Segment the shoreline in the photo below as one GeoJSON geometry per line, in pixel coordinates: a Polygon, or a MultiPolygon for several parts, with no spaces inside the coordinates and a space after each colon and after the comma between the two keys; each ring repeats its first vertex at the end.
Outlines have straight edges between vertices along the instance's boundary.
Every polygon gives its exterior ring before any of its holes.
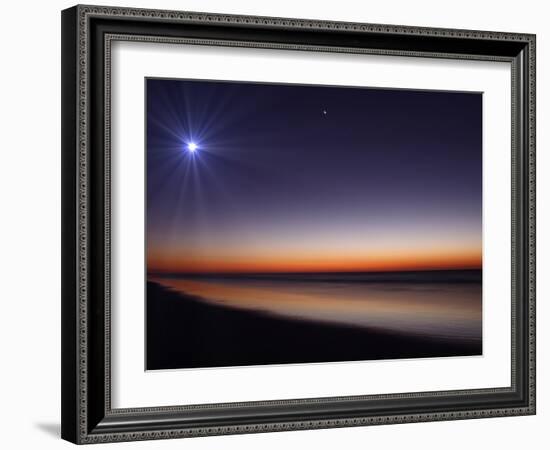
{"type": "Polygon", "coordinates": [[[284,272],[200,272],[148,272],[147,279],[175,279],[179,278],[194,279],[246,280],[273,280],[296,281],[334,281],[343,280],[347,282],[370,283],[384,282],[425,283],[482,283],[482,268],[477,269],[441,269],[410,271],[376,271],[366,272],[362,271],[354,272],[284,272]]]}

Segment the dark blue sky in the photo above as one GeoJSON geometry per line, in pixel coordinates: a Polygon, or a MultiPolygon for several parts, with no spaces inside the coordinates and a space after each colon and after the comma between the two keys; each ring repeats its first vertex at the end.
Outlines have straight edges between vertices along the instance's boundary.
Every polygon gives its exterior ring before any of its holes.
{"type": "Polygon", "coordinates": [[[482,154],[482,94],[467,93],[226,82],[147,79],[147,204],[148,270],[180,271],[357,270],[462,267],[480,266],[481,260],[482,154]],[[194,153],[187,149],[191,141],[198,146],[194,153]]]}

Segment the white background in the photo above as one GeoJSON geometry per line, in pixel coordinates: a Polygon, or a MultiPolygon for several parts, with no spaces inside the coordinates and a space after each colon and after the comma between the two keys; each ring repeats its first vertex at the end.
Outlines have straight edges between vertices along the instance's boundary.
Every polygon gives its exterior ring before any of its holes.
{"type": "MultiPolygon", "coordinates": [[[[69,448],[70,444],[59,440],[60,354],[60,200],[60,9],[71,6],[70,2],[52,0],[48,2],[28,2],[4,4],[0,43],[2,47],[1,94],[2,141],[0,188],[2,215],[0,237],[3,311],[0,315],[0,338],[2,369],[0,376],[1,445],[5,448],[69,448]]],[[[543,150],[550,145],[548,132],[543,125],[549,121],[548,109],[550,90],[544,80],[550,77],[548,44],[550,35],[547,25],[548,14],[542,1],[513,1],[483,2],[466,0],[443,4],[437,1],[414,1],[356,2],[343,0],[331,2],[284,0],[260,2],[239,0],[175,1],[133,1],[129,3],[112,0],[108,4],[219,12],[479,29],[538,33],[538,175],[538,273],[540,278],[538,292],[538,416],[309,431],[204,438],[188,440],[118,444],[119,448],[220,448],[237,449],[318,447],[377,448],[462,449],[466,447],[518,448],[525,446],[543,449],[548,440],[546,426],[550,419],[550,391],[545,384],[548,374],[550,327],[545,326],[549,310],[545,300],[550,295],[550,285],[548,281],[550,242],[546,229],[550,228],[549,203],[544,194],[550,189],[548,153],[543,150]]]]}

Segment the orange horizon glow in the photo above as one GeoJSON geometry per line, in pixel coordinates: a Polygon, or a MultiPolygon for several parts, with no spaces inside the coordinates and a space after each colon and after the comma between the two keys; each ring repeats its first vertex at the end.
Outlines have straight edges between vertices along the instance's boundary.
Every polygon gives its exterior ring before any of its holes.
{"type": "Polygon", "coordinates": [[[329,257],[323,257],[319,255],[298,257],[283,257],[275,255],[271,257],[255,258],[242,257],[231,260],[205,257],[201,258],[182,258],[177,255],[150,255],[147,262],[148,271],[155,273],[277,273],[300,272],[366,272],[397,271],[478,269],[482,267],[482,253],[480,249],[459,249],[451,251],[439,251],[435,250],[419,251],[396,251],[389,254],[375,253],[367,256],[349,255],[333,255],[329,257]]]}

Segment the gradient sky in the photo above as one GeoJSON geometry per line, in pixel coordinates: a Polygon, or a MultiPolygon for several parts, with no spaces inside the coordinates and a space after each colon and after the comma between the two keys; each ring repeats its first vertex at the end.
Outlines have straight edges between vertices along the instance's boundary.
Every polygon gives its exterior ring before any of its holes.
{"type": "Polygon", "coordinates": [[[181,80],[147,79],[147,266],[149,272],[255,272],[409,270],[481,267],[482,201],[482,93],[466,93],[181,80]],[[193,154],[186,148],[191,141],[199,147],[193,154]]]}

